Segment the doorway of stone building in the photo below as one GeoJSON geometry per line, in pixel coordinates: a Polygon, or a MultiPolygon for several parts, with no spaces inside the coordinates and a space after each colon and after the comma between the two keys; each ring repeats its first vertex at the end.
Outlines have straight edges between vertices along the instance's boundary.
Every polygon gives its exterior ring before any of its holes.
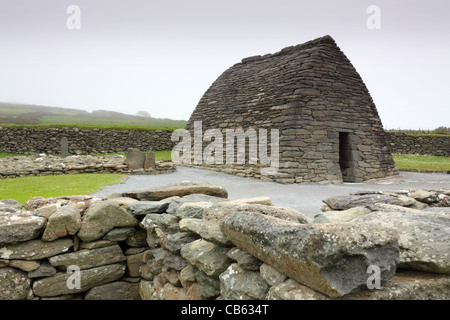
{"type": "Polygon", "coordinates": [[[342,175],[343,182],[355,182],[353,174],[353,160],[351,143],[350,138],[350,133],[346,132],[339,132],[339,163],[342,175]]]}

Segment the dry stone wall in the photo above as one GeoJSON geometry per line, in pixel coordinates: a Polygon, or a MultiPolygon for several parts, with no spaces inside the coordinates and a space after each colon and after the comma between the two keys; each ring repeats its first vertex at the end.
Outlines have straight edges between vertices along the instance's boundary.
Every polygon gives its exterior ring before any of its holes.
{"type": "MultiPolygon", "coordinates": [[[[193,134],[196,121],[202,121],[203,130],[214,129],[222,130],[224,137],[226,129],[244,128],[242,130],[279,129],[280,166],[276,174],[263,176],[268,179],[283,183],[320,182],[336,183],[361,181],[395,175],[396,171],[390,151],[389,144],[375,105],[363,81],[349,60],[339,48],[331,37],[326,36],[303,44],[286,48],[277,53],[247,58],[226,70],[211,86],[204,94],[191,116],[186,128],[193,134]]],[[[260,177],[261,164],[243,166],[234,164],[222,165],[203,163],[199,166],[211,167],[215,170],[226,170],[248,176],[260,177]]]]}
{"type": "Polygon", "coordinates": [[[413,154],[430,155],[450,157],[450,136],[418,136],[410,135],[399,133],[388,133],[392,152],[402,154],[413,154]]]}
{"type": "Polygon", "coordinates": [[[24,205],[8,199],[0,201],[0,299],[22,300],[69,299],[104,300],[226,300],[379,299],[450,299],[450,257],[447,249],[450,238],[450,190],[420,190],[391,194],[369,193],[326,199],[323,213],[312,219],[293,209],[276,207],[267,197],[231,201],[224,187],[197,182],[181,182],[146,190],[136,190],[101,198],[82,196],[51,198],[33,198],[24,205]],[[379,285],[373,275],[370,270],[378,270],[379,285]]]}
{"type": "Polygon", "coordinates": [[[121,130],[99,129],[61,128],[42,129],[4,128],[0,127],[0,152],[4,152],[22,154],[36,154],[43,153],[55,155],[61,155],[61,138],[67,138],[68,148],[67,150],[69,155],[74,155],[119,152],[124,152],[129,148],[135,148],[146,151],[149,150],[157,151],[162,150],[171,150],[174,144],[171,140],[172,131],[168,130],[155,130],[151,131],[141,130],[121,130]]]}
{"type": "Polygon", "coordinates": [[[146,154],[138,150],[143,161],[137,165],[131,166],[134,156],[126,157],[119,155],[91,156],[92,155],[82,156],[70,156],[63,158],[55,156],[42,154],[33,156],[19,156],[0,158],[0,179],[7,178],[13,178],[29,176],[40,176],[69,174],[92,173],[113,173],[136,174],[157,174],[174,172],[176,168],[171,161],[163,161],[161,160],[152,162],[151,165],[144,166],[146,154]]]}

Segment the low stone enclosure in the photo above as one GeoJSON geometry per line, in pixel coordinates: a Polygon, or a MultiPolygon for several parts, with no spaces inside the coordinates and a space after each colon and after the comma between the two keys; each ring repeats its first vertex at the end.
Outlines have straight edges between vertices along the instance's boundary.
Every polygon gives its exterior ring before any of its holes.
{"type": "Polygon", "coordinates": [[[171,140],[172,130],[124,130],[102,129],[68,128],[54,128],[42,129],[0,127],[0,151],[3,152],[21,154],[38,154],[43,153],[51,155],[61,155],[61,139],[66,137],[68,144],[68,151],[69,155],[80,155],[104,153],[124,152],[129,148],[136,148],[140,150],[152,150],[156,151],[169,150],[173,148],[174,144],[171,140]]]}
{"type": "Polygon", "coordinates": [[[127,152],[125,157],[121,155],[88,156],[69,156],[64,158],[51,155],[48,156],[44,154],[29,156],[19,156],[0,158],[0,178],[13,178],[29,176],[60,175],[65,174],[94,173],[112,173],[135,174],[157,174],[174,172],[177,169],[171,161],[161,160],[156,161],[154,152],[150,151],[146,153],[134,148],[130,148],[127,152]]]}
{"type": "Polygon", "coordinates": [[[411,135],[400,133],[388,133],[391,149],[391,151],[395,153],[406,154],[415,154],[430,155],[450,157],[450,135],[445,135],[423,136],[411,135]]]}
{"type": "Polygon", "coordinates": [[[325,199],[324,211],[312,219],[293,209],[276,207],[267,197],[231,201],[224,187],[197,182],[181,182],[156,188],[113,194],[104,199],[87,196],[30,199],[24,206],[13,200],[1,200],[0,208],[0,299],[32,300],[59,299],[114,300],[191,300],[214,299],[230,300],[279,299],[285,300],[324,299],[360,300],[365,299],[450,299],[450,190],[412,190],[401,192],[369,192],[325,199]]]}

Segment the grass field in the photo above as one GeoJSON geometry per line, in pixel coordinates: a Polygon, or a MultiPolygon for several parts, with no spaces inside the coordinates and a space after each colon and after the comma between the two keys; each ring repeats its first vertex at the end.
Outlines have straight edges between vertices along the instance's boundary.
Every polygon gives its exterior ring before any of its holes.
{"type": "Polygon", "coordinates": [[[185,127],[187,121],[183,120],[174,120],[166,118],[154,118],[150,116],[140,116],[105,110],[99,110],[88,112],[84,110],[36,105],[16,104],[0,102],[0,125],[9,127],[42,128],[67,127],[90,128],[116,129],[120,130],[131,129],[153,130],[158,129],[167,129],[172,130],[185,127]]]}
{"type": "Polygon", "coordinates": [[[185,127],[185,121],[171,121],[173,122],[159,121],[149,122],[147,126],[145,123],[132,122],[128,121],[118,121],[113,124],[98,124],[76,123],[40,124],[28,125],[6,124],[1,124],[1,126],[9,128],[15,128],[40,129],[59,128],[63,128],[98,129],[128,130],[144,130],[148,131],[159,130],[170,130],[181,129],[185,127]]]}
{"type": "Polygon", "coordinates": [[[450,157],[445,157],[422,155],[411,155],[397,154],[393,154],[394,159],[396,167],[400,170],[407,170],[430,171],[450,171],[450,157]]]}
{"type": "Polygon", "coordinates": [[[49,197],[76,195],[87,195],[99,190],[104,186],[118,183],[125,176],[121,174],[77,174],[75,175],[60,175],[29,177],[24,177],[12,179],[0,179],[0,199],[15,199],[23,204],[28,200],[36,196],[49,197]]]}

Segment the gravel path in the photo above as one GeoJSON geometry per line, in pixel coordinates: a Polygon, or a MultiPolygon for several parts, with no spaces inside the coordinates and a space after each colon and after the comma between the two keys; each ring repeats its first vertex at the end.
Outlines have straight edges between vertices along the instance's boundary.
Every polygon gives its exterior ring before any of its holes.
{"type": "Polygon", "coordinates": [[[144,189],[181,181],[200,181],[220,185],[228,191],[229,199],[238,199],[262,196],[269,196],[274,204],[278,206],[294,208],[311,217],[320,212],[320,208],[323,204],[322,200],[328,197],[348,194],[358,191],[388,191],[414,189],[438,189],[450,187],[450,174],[437,174],[402,172],[400,177],[387,179],[375,182],[365,183],[346,183],[338,185],[302,184],[294,184],[286,185],[263,180],[246,178],[224,173],[178,166],[176,172],[167,174],[155,175],[130,175],[126,181],[116,185],[106,186],[100,191],[93,194],[97,196],[104,197],[112,193],[128,191],[138,189],[144,189]]]}

